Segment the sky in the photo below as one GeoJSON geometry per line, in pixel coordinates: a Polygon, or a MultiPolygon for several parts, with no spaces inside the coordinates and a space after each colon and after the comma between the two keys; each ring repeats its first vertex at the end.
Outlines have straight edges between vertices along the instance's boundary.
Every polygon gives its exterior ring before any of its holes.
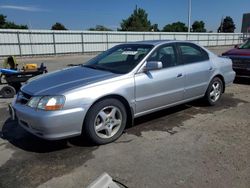
{"type": "MultiPolygon", "coordinates": [[[[157,23],[160,29],[167,24],[179,21],[186,23],[188,26],[188,0],[108,0],[0,0],[0,14],[3,14],[7,16],[7,20],[12,21],[18,24],[27,24],[32,29],[50,29],[54,23],[59,22],[66,26],[67,29],[74,30],[84,30],[97,25],[102,25],[115,30],[119,27],[122,20],[127,18],[132,13],[136,6],[145,9],[152,24],[157,23]]],[[[236,32],[240,32],[243,13],[250,13],[250,0],[192,0],[192,8],[191,23],[196,20],[204,20],[207,31],[216,31],[221,21],[222,17],[231,16],[236,24],[236,32]]]]}

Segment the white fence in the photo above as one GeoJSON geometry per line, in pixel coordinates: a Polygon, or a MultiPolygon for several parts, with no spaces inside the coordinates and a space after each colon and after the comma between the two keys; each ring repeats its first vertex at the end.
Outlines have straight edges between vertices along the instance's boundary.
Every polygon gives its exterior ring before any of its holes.
{"type": "Polygon", "coordinates": [[[14,30],[0,29],[0,56],[6,56],[11,55],[22,56],[45,55],[52,55],[74,53],[83,53],[104,51],[113,46],[121,43],[144,40],[189,40],[204,46],[211,46],[234,45],[242,42],[243,34],[241,33],[186,33],[148,32],[115,32],[79,31],[62,31],[40,30],[14,30]]]}

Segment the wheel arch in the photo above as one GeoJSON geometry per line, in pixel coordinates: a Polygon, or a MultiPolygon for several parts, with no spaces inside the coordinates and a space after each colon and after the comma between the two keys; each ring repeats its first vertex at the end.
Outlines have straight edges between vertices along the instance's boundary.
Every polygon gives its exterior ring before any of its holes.
{"type": "Polygon", "coordinates": [[[224,77],[220,74],[216,74],[211,80],[211,82],[214,78],[218,77],[217,78],[221,79],[221,80],[223,84],[223,89],[222,93],[226,92],[225,91],[225,82],[224,77]]]}
{"type": "MultiPolygon", "coordinates": [[[[133,109],[129,104],[125,97],[122,96],[118,94],[109,94],[111,95],[102,96],[102,97],[98,99],[94,102],[92,104],[88,109],[87,113],[88,113],[92,106],[100,101],[104,100],[105,99],[116,99],[120,101],[124,106],[126,110],[127,114],[127,118],[126,127],[131,127],[134,123],[134,111],[133,109]]],[[[86,117],[86,114],[83,122],[83,125],[86,117]]]]}

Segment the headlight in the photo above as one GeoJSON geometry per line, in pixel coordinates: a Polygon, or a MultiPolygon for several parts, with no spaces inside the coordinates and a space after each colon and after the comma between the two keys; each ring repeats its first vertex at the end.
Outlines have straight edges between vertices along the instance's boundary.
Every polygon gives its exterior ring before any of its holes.
{"type": "Polygon", "coordinates": [[[41,98],[42,97],[32,97],[29,101],[27,105],[30,107],[35,108],[37,108],[37,106],[41,98]]]}
{"type": "Polygon", "coordinates": [[[27,105],[33,108],[41,109],[43,110],[50,111],[59,110],[63,108],[65,101],[65,97],[63,96],[41,96],[39,97],[32,97],[29,101],[27,105]]]}

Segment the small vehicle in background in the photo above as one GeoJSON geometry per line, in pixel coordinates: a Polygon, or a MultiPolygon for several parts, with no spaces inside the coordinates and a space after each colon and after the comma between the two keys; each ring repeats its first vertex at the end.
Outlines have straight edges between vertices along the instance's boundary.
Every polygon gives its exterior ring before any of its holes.
{"type": "Polygon", "coordinates": [[[0,90],[0,95],[4,98],[13,98],[14,96],[19,90],[24,82],[33,77],[44,73],[47,73],[47,68],[45,67],[43,63],[42,63],[40,67],[38,68],[36,64],[28,64],[24,65],[22,69],[18,70],[18,65],[16,61],[14,56],[10,56],[4,60],[4,68],[0,68],[0,85],[4,85],[0,90]]]}
{"type": "Polygon", "coordinates": [[[222,56],[226,56],[230,58],[232,60],[233,64],[233,68],[236,73],[236,76],[239,77],[246,77],[250,78],[250,38],[248,38],[243,44],[239,45],[235,45],[235,48],[228,51],[222,54],[222,56]]]}

